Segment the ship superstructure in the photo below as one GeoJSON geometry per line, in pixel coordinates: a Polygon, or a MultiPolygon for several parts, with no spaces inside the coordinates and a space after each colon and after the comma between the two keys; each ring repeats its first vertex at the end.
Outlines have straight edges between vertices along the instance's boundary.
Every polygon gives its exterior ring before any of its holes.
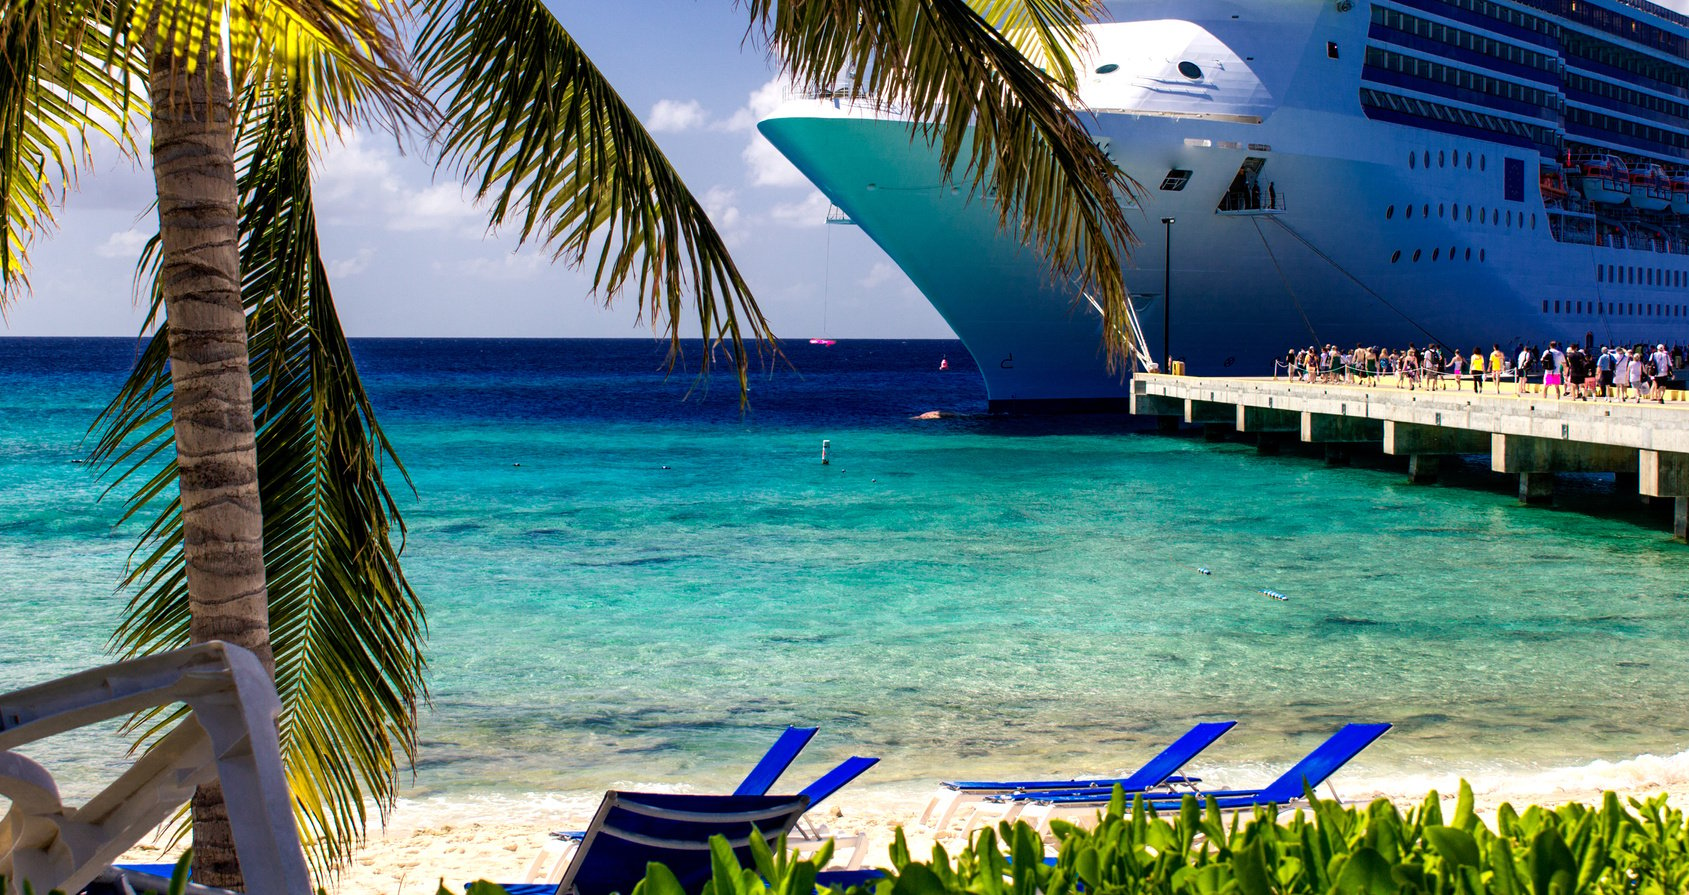
{"type": "MultiPolygon", "coordinates": [[[[1126,282],[1156,353],[1165,320],[1173,354],[1195,372],[1265,374],[1288,347],[1325,343],[1471,347],[1555,339],[1602,344],[1689,340],[1689,16],[1638,0],[1122,0],[1107,4],[1114,21],[1091,26],[1080,92],[1096,140],[1144,189],[1140,200],[1121,197],[1140,238],[1126,282]]],[[[793,99],[759,125],[764,134],[903,268],[977,358],[994,409],[1078,409],[1119,406],[1127,383],[1104,369],[1099,319],[1011,233],[999,229],[993,203],[939,177],[935,149],[911,135],[896,106],[844,92],[793,99]]]]}

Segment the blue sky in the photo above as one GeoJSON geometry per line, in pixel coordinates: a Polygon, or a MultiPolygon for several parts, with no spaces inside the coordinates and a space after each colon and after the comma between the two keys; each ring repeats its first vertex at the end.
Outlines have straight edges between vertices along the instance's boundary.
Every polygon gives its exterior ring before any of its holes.
{"type": "MultiPolygon", "coordinates": [[[[781,96],[776,66],[746,38],[747,16],[729,0],[549,0],[548,4],[646,123],[693,191],[706,204],[780,338],[841,337],[950,338],[950,330],[888,258],[857,227],[823,225],[827,201],[754,132],[754,118],[781,96]]],[[[517,251],[513,237],[485,232],[485,218],[449,178],[436,178],[422,153],[401,154],[385,136],[363,133],[325,151],[315,180],[323,240],[340,315],[353,336],[440,336],[639,337],[650,332],[626,301],[606,311],[587,294],[587,280],[533,247],[517,251]]],[[[0,335],[134,335],[142,319],[133,294],[134,262],[141,244],[156,230],[150,169],[97,147],[96,165],[83,175],[58,216],[58,229],[35,243],[30,260],[33,291],[12,307],[0,327],[0,335]]]]}

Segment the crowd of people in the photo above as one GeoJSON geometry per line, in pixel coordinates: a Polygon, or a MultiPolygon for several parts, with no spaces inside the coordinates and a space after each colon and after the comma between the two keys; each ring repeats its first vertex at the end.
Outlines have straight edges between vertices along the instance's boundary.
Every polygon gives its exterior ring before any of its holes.
{"type": "Polygon", "coordinates": [[[1433,390],[1463,389],[1469,381],[1474,392],[1483,393],[1486,387],[1500,395],[1510,383],[1514,395],[1524,394],[1528,383],[1540,382],[1545,397],[1575,400],[1662,401],[1677,371],[1689,364],[1689,346],[1605,346],[1594,352],[1574,342],[1551,341],[1546,348],[1520,344],[1505,352],[1498,343],[1465,351],[1431,344],[1422,349],[1413,344],[1401,350],[1358,345],[1348,350],[1332,345],[1291,350],[1275,364],[1274,380],[1284,373],[1293,381],[1347,384],[1433,390]]]}

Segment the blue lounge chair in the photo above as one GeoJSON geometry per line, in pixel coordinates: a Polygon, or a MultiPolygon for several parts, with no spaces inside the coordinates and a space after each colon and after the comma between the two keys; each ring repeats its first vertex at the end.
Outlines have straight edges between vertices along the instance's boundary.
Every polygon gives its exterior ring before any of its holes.
{"type": "MultiPolygon", "coordinates": [[[[848,860],[844,862],[845,870],[856,871],[860,866],[867,852],[867,837],[864,832],[842,837],[823,825],[800,818],[793,835],[788,841],[788,847],[797,849],[807,854],[820,847],[822,843],[830,839],[834,842],[839,854],[845,849],[850,849],[848,860]]],[[[808,812],[879,762],[879,758],[852,756],[806,787],[800,794],[809,800],[808,812]]]]}
{"type": "Polygon", "coordinates": [[[1175,777],[1176,772],[1236,725],[1236,721],[1199,723],[1130,775],[1123,778],[1005,781],[950,781],[941,783],[939,792],[930,799],[919,820],[941,831],[946,827],[961,806],[1000,794],[1045,791],[1074,791],[1094,788],[1108,794],[1117,783],[1129,792],[1145,791],[1158,786],[1197,781],[1193,778],[1175,777]]]}
{"type": "Polygon", "coordinates": [[[647,863],[660,862],[673,872],[687,892],[696,892],[711,875],[710,837],[720,835],[727,838],[742,866],[751,865],[750,836],[758,835],[771,844],[790,831],[810,803],[807,796],[777,796],[709,795],[610,791],[606,794],[560,882],[504,885],[509,895],[607,895],[630,892],[646,875],[647,863]]]}
{"type": "Polygon", "coordinates": [[[789,726],[778,738],[744,780],[734,791],[733,795],[766,795],[818,731],[815,727],[802,728],[789,726]]]}
{"type": "MultiPolygon", "coordinates": [[[[1240,810],[1269,805],[1283,806],[1303,801],[1307,790],[1317,787],[1391,728],[1389,723],[1373,724],[1348,724],[1279,777],[1261,789],[1199,791],[1194,794],[1203,801],[1211,796],[1222,810],[1240,810]]],[[[1090,809],[1107,802],[1112,793],[1077,790],[996,797],[1019,800],[1027,806],[1019,815],[1039,829],[1045,828],[1051,816],[1061,810],[1090,809]]],[[[1158,797],[1146,800],[1147,806],[1159,812],[1178,810],[1182,797],[1158,797]]]]}

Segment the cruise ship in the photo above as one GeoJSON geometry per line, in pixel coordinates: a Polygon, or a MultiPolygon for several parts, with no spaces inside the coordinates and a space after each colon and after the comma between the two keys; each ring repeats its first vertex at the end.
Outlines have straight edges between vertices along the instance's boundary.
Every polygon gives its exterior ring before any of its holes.
{"type": "MultiPolygon", "coordinates": [[[[1125,278],[1152,355],[1167,351],[1193,373],[1267,375],[1288,347],[1324,344],[1483,346],[1575,341],[1594,344],[1689,341],[1689,15],[1641,0],[1113,0],[1079,60],[1080,97],[1093,138],[1143,190],[1121,199],[1140,238],[1125,278]]],[[[1106,369],[1099,316],[1048,275],[1043,259],[999,226],[993,202],[941,177],[936,148],[916,138],[895,105],[844,90],[791,98],[758,127],[836,206],[835,219],[858,225],[903,269],[966,345],[983,372],[992,410],[1107,410],[1123,406],[1130,384],[1106,369]]]]}

